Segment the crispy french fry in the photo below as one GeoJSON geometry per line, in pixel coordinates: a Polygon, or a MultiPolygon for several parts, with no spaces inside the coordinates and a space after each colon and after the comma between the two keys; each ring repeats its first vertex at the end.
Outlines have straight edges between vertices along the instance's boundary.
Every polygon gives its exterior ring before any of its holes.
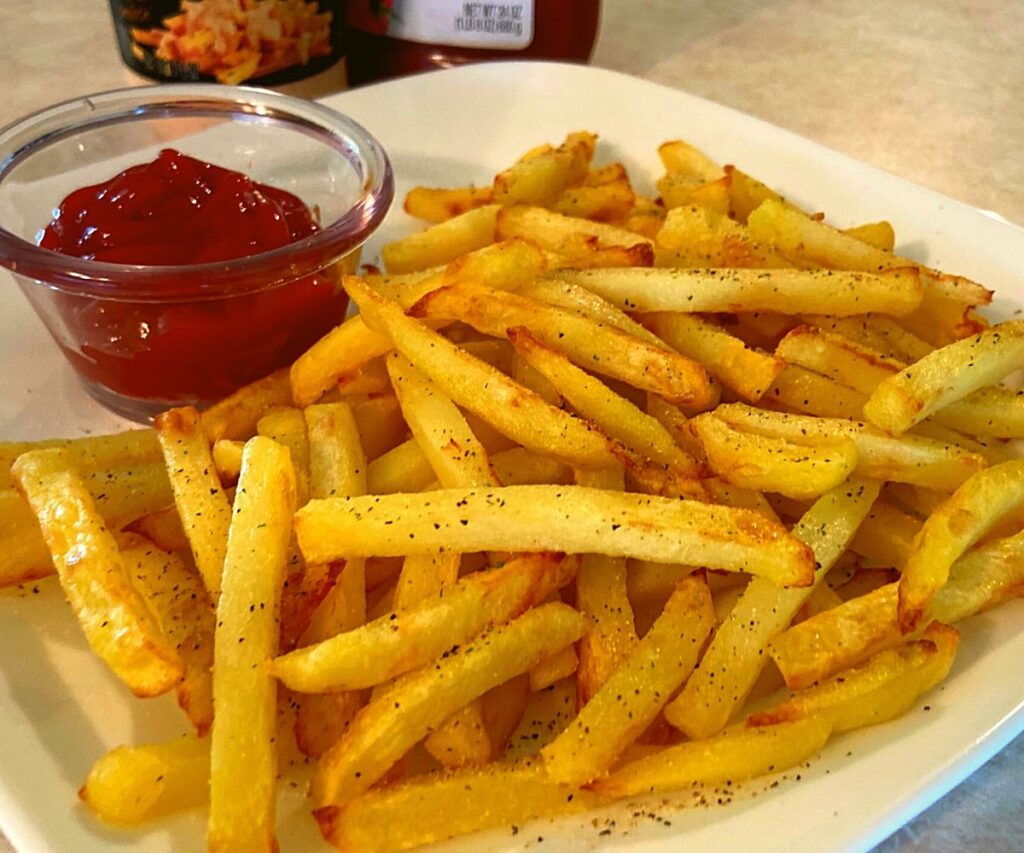
{"type": "Polygon", "coordinates": [[[203,430],[211,444],[222,439],[245,440],[255,434],[256,425],[260,418],[279,407],[292,405],[292,393],[288,368],[283,368],[261,379],[252,382],[205,410],[201,417],[203,430]]]}
{"type": "Polygon", "coordinates": [[[363,709],[340,741],[323,756],[313,781],[312,796],[319,806],[343,803],[367,791],[402,755],[434,726],[486,691],[530,669],[542,660],[578,639],[582,632],[582,617],[568,606],[555,603],[541,606],[455,650],[436,664],[406,678],[363,709]]]}
{"type": "Polygon", "coordinates": [[[1024,460],[1012,460],[981,471],[968,480],[926,520],[907,559],[900,582],[899,620],[904,632],[912,631],[922,618],[928,602],[947,580],[950,567],[966,550],[999,524],[1019,514],[1024,503],[1024,460]]]}
{"type": "Polygon", "coordinates": [[[724,171],[730,178],[730,215],[742,223],[746,223],[751,213],[758,208],[765,199],[771,199],[780,204],[784,204],[800,213],[799,209],[787,203],[781,195],[762,182],[754,178],[732,165],[724,165],[724,171]]]}
{"type": "Polygon", "coordinates": [[[701,441],[710,466],[720,477],[735,485],[754,490],[776,492],[798,500],[812,499],[828,491],[846,480],[857,467],[857,446],[850,437],[806,439],[800,445],[783,439],[741,432],[710,413],[691,420],[691,427],[701,441]]]}
{"type": "Polygon", "coordinates": [[[698,462],[679,447],[665,428],[656,420],[572,363],[563,353],[542,343],[525,327],[512,327],[506,331],[517,353],[544,376],[580,415],[597,424],[610,436],[620,441],[640,459],[649,459],[671,468],[683,479],[696,477],[699,470],[698,462]]]}
{"type": "Polygon", "coordinates": [[[10,470],[18,456],[32,451],[53,448],[63,448],[69,455],[78,471],[84,475],[105,470],[122,469],[159,461],[161,457],[155,433],[148,429],[137,429],[109,435],[90,436],[73,439],[50,439],[38,441],[22,441],[0,442],[0,489],[11,489],[14,484],[10,470]]]}
{"type": "Polygon", "coordinates": [[[930,344],[902,328],[894,319],[878,314],[866,314],[852,317],[836,317],[821,315],[804,315],[804,321],[814,326],[843,336],[848,339],[871,349],[885,358],[902,361],[904,364],[916,361],[928,354],[933,348],[930,344]]]}
{"type": "Polygon", "coordinates": [[[231,506],[218,478],[208,442],[197,409],[189,407],[169,410],[156,418],[154,423],[163,453],[177,508],[196,565],[211,596],[215,599],[219,593],[231,513],[231,506]]]}
{"type": "Polygon", "coordinates": [[[407,193],[403,206],[405,212],[417,218],[436,223],[445,221],[468,211],[492,203],[492,187],[463,187],[448,189],[417,186],[407,193]]]}
{"type": "Polygon", "coordinates": [[[880,565],[903,569],[911,552],[914,539],[921,527],[920,522],[883,500],[878,500],[855,534],[850,546],[853,551],[876,562],[880,565]]]}
{"type": "Polygon", "coordinates": [[[217,615],[213,688],[216,712],[211,737],[210,809],[208,842],[210,850],[276,850],[274,827],[277,765],[276,734],[277,684],[264,665],[275,655],[278,643],[278,606],[286,567],[291,518],[297,501],[295,479],[287,450],[267,438],[258,436],[247,441],[229,534],[217,615]]]}
{"type": "Polygon", "coordinates": [[[1024,321],[1011,321],[993,327],[975,336],[961,340],[934,351],[899,373],[886,379],[879,384],[865,406],[864,413],[868,421],[893,434],[899,434],[935,412],[979,389],[998,382],[1024,364],[1024,321]]]}
{"type": "Polygon", "coordinates": [[[929,627],[922,639],[908,642],[901,646],[879,652],[864,663],[796,694],[778,704],[751,716],[748,725],[767,725],[813,717],[823,717],[831,721],[835,734],[885,721],[905,713],[922,694],[944,679],[952,665],[960,639],[959,631],[937,622],[929,627]]]}
{"type": "Polygon", "coordinates": [[[809,436],[847,436],[854,440],[858,453],[857,472],[863,476],[912,484],[948,491],[954,490],[971,476],[987,466],[985,458],[956,447],[917,437],[891,438],[862,423],[833,419],[784,414],[755,409],[739,404],[728,404],[715,409],[715,416],[737,428],[758,434],[783,438],[798,442],[809,436]]]}
{"type": "Polygon", "coordinates": [[[556,683],[573,675],[578,670],[579,658],[574,646],[569,646],[542,661],[529,671],[529,684],[531,692],[537,692],[545,689],[556,683]]]}
{"type": "Polygon", "coordinates": [[[703,152],[691,144],[683,140],[672,140],[661,144],[658,148],[658,154],[667,172],[684,175],[700,181],[713,181],[723,176],[725,173],[722,167],[703,152]]]}
{"type": "Polygon", "coordinates": [[[796,766],[819,752],[831,735],[831,722],[823,717],[807,716],[796,721],[752,728],[733,728],[715,737],[679,744],[625,765],[593,785],[594,790],[615,798],[673,790],[701,783],[708,785],[740,782],[796,766]]]}
{"type": "Polygon", "coordinates": [[[646,237],[606,223],[566,216],[538,207],[516,206],[504,208],[498,213],[496,227],[498,236],[504,239],[517,238],[529,240],[571,265],[594,263],[600,266],[651,266],[654,259],[653,244],[646,237]]]}
{"type": "Polygon", "coordinates": [[[109,824],[124,825],[141,823],[205,803],[210,769],[209,741],[188,734],[166,742],[136,746],[118,746],[96,761],[78,795],[94,813],[109,824]]]}
{"type": "Polygon", "coordinates": [[[312,405],[303,411],[309,442],[310,495],[316,499],[337,495],[365,494],[367,490],[367,464],[356,422],[351,407],[344,403],[312,405]]]}
{"type": "Polygon", "coordinates": [[[548,346],[558,348],[577,364],[645,390],[653,391],[671,401],[697,405],[706,405],[710,394],[705,370],[690,359],[659,346],[654,346],[584,316],[509,293],[466,288],[442,288],[427,295],[410,311],[415,317],[456,318],[485,333],[502,337],[510,327],[528,327],[532,334],[548,346]]]}
{"type": "Polygon", "coordinates": [[[656,717],[674,692],[689,676],[697,662],[704,643],[714,625],[714,610],[705,577],[694,574],[680,582],[669,599],[662,614],[629,655],[583,708],[567,729],[541,752],[550,778],[568,784],[583,785],[603,774],[656,717]]]}
{"type": "Polygon", "coordinates": [[[138,536],[132,536],[122,543],[122,557],[133,583],[157,618],[164,634],[174,646],[183,664],[183,677],[175,687],[179,703],[200,736],[207,732],[213,720],[212,681],[214,626],[214,608],[200,575],[173,554],[165,552],[138,536]]]}
{"type": "Polygon", "coordinates": [[[653,496],[612,492],[575,486],[517,486],[486,490],[462,489],[372,497],[313,501],[296,514],[296,528],[301,548],[309,561],[322,562],[346,556],[376,555],[385,556],[453,551],[464,553],[485,550],[600,553],[674,563],[699,563],[711,568],[746,571],[763,575],[780,584],[801,585],[810,582],[814,563],[808,547],[793,540],[779,525],[754,512],[653,496]]]}
{"type": "Polygon", "coordinates": [[[65,594],[80,623],[91,648],[138,697],[155,696],[173,689],[182,676],[185,668],[173,644],[163,634],[159,622],[132,583],[127,564],[112,534],[105,526],[81,477],[75,472],[73,459],[65,449],[36,450],[19,457],[11,470],[16,485],[35,513],[65,594]]]}
{"type": "Polygon", "coordinates": [[[643,313],[658,312],[698,313],[764,310],[787,314],[828,313],[835,315],[861,314],[873,311],[901,316],[914,310],[920,302],[921,292],[915,269],[893,269],[878,274],[824,270],[750,269],[711,270],[657,269],[631,268],[548,273],[549,276],[581,285],[626,311],[643,313]]]}
{"type": "Polygon", "coordinates": [[[527,759],[513,764],[495,764],[440,776],[430,775],[393,787],[374,790],[346,804],[319,809],[315,814],[325,837],[343,850],[382,851],[403,850],[496,826],[517,826],[531,819],[581,812],[602,804],[602,797],[591,792],[577,790],[548,780],[541,761],[527,759]],[[410,814],[418,815],[416,820],[407,820],[410,814]]]}
{"type": "Polygon", "coordinates": [[[762,399],[762,403],[784,410],[821,417],[849,420],[861,418],[867,396],[840,383],[794,364],[788,364],[780,373],[762,399]]]}
{"type": "Polygon", "coordinates": [[[585,132],[577,132],[569,135],[558,148],[548,148],[521,158],[512,166],[498,174],[494,180],[492,193],[495,202],[502,205],[527,204],[549,204],[566,188],[580,183],[584,180],[594,153],[597,139],[596,135],[585,132]]]}
{"type": "Polygon", "coordinates": [[[308,501],[310,494],[310,445],[306,423],[303,411],[292,407],[286,407],[265,416],[257,423],[257,433],[271,439],[288,449],[296,482],[296,497],[298,506],[304,505],[308,501]]]}
{"type": "Polygon", "coordinates": [[[845,229],[843,233],[882,251],[893,253],[895,242],[895,233],[892,225],[887,221],[883,220],[875,222],[864,223],[858,226],[845,229]]]}
{"type": "Polygon", "coordinates": [[[654,313],[645,315],[644,320],[650,330],[682,354],[704,365],[709,373],[744,399],[754,403],[765,394],[785,366],[784,360],[750,349],[744,342],[712,322],[687,314],[654,313]]]}
{"type": "Polygon", "coordinates": [[[489,204],[467,211],[440,223],[434,225],[421,232],[387,244],[381,248],[381,255],[389,273],[401,273],[414,272],[447,263],[465,253],[487,246],[495,241],[495,229],[499,205],[489,204]]]}
{"type": "Polygon", "coordinates": [[[436,475],[421,447],[415,439],[410,439],[370,462],[367,469],[367,492],[374,494],[386,494],[405,491],[418,491],[426,487],[436,480],[436,475]]]}
{"type": "Polygon", "coordinates": [[[427,663],[452,647],[468,642],[482,631],[507,622],[543,600],[575,577],[575,560],[549,555],[530,555],[512,561],[501,568],[471,574],[446,589],[443,595],[421,600],[405,611],[392,613],[366,625],[292,652],[276,659],[271,666],[272,673],[291,689],[312,693],[363,688],[381,683],[427,663]]]}
{"type": "MultiPolygon", "coordinates": [[[[724,728],[741,706],[757,680],[767,659],[764,652],[769,639],[786,629],[814,587],[781,589],[754,577],[727,618],[717,631],[695,674],[687,682],[678,697],[665,708],[665,718],[692,738],[708,737],[724,728]]],[[[813,549],[816,561],[814,585],[820,585],[828,572],[846,549],[856,530],[877,497],[880,484],[861,479],[852,479],[819,498],[793,530],[793,536],[813,549]]]]}
{"type": "Polygon", "coordinates": [[[729,190],[730,178],[724,175],[714,180],[705,182],[683,174],[670,172],[657,181],[657,188],[663,203],[670,211],[674,208],[696,206],[708,209],[723,216],[728,213],[730,201],[729,190]]]}
{"type": "Polygon", "coordinates": [[[244,442],[230,439],[221,439],[213,444],[211,450],[214,466],[218,479],[223,483],[227,482],[232,483],[236,482],[241,468],[241,460],[244,442]]]}
{"type": "Polygon", "coordinates": [[[417,321],[404,315],[399,308],[383,299],[356,279],[346,279],[346,285],[370,323],[380,328],[393,338],[399,351],[430,378],[453,402],[472,411],[530,449],[553,454],[581,467],[606,467],[614,458],[607,440],[588,425],[550,406],[535,394],[516,384],[490,366],[462,352],[458,348],[417,321]]]}

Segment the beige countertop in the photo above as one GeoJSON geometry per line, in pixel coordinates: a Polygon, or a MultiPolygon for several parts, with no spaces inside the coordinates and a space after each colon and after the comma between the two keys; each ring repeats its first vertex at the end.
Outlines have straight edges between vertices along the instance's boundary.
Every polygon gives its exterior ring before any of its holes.
{"type": "MultiPolygon", "coordinates": [[[[738,0],[605,0],[601,33],[593,63],[686,90],[752,114],[944,194],[1024,224],[1024,50],[1024,3],[1016,0],[738,0]]],[[[0,34],[1,125],[49,103],[140,81],[117,60],[107,0],[3,0],[0,34]]],[[[1024,835],[1024,738],[1019,738],[986,766],[882,845],[884,851],[988,849],[1019,849],[1024,835]]],[[[0,835],[0,853],[11,848],[0,835]]]]}

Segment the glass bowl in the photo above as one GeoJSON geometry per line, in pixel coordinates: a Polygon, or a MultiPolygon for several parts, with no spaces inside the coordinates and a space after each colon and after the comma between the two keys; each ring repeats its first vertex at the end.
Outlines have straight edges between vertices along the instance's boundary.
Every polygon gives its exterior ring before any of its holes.
{"type": "Polygon", "coordinates": [[[287,364],[344,317],[348,301],[339,279],[357,263],[359,249],[386,215],[395,193],[390,164],[380,144],[359,124],[326,107],[270,91],[202,84],[184,84],[113,91],[56,105],[0,130],[0,264],[10,270],[28,300],[93,397],[122,416],[143,421],[172,405],[204,405],[287,364]],[[235,260],[167,266],[108,263],[68,256],[40,247],[37,242],[61,201],[75,189],[106,181],[131,166],[151,161],[166,147],[234,171],[298,196],[317,216],[320,230],[289,245],[235,260]]]}

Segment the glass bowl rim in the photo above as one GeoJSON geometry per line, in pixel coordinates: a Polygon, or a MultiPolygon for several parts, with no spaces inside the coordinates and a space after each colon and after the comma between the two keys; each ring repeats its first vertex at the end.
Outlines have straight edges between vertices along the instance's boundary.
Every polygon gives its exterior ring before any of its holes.
{"type": "Polygon", "coordinates": [[[74,257],[43,248],[0,227],[0,264],[24,280],[65,292],[110,299],[160,302],[235,296],[275,287],[321,270],[364,243],[386,215],[394,198],[394,180],[390,160],[378,140],[358,122],[321,104],[259,88],[201,83],[128,87],[71,99],[35,112],[0,129],[0,184],[11,170],[45,148],[82,131],[118,123],[176,116],[200,116],[271,121],[304,133],[333,148],[356,167],[354,160],[365,169],[361,193],[355,203],[338,218],[312,235],[279,248],[238,259],[198,264],[166,265],[142,265],[102,262],[74,257]]]}

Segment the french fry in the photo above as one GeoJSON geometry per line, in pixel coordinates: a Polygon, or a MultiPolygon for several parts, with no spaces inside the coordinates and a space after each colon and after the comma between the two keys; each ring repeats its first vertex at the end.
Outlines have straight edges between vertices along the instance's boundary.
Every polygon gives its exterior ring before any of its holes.
{"type": "Polygon", "coordinates": [[[190,554],[190,546],[178,513],[176,507],[172,506],[145,515],[125,527],[126,530],[140,534],[164,551],[182,554],[190,554]]]}
{"type": "Polygon", "coordinates": [[[370,462],[367,468],[367,491],[372,494],[386,494],[405,491],[418,491],[426,487],[436,480],[435,472],[419,444],[415,439],[410,439],[370,462]]]}
{"type": "Polygon", "coordinates": [[[176,504],[194,561],[213,600],[220,592],[220,577],[223,567],[231,514],[231,506],[218,478],[208,442],[197,409],[189,407],[169,410],[156,418],[154,423],[165,460],[176,504]]]}
{"type": "Polygon", "coordinates": [[[725,174],[723,168],[703,152],[691,144],[683,140],[672,140],[661,144],[658,148],[658,155],[668,173],[680,174],[699,181],[707,182],[716,180],[725,174]]]}
{"type": "Polygon", "coordinates": [[[257,423],[257,434],[270,438],[282,446],[288,449],[296,482],[296,498],[298,507],[308,502],[310,492],[310,445],[305,417],[302,410],[291,407],[286,407],[265,416],[257,423]]]}
{"type": "Polygon", "coordinates": [[[464,487],[498,485],[486,452],[453,402],[442,393],[433,382],[403,356],[393,352],[387,359],[387,368],[406,421],[443,487],[464,487]]]}
{"type": "Polygon", "coordinates": [[[823,717],[807,716],[795,721],[752,728],[733,728],[715,737],[682,743],[624,765],[592,786],[598,793],[617,798],[669,791],[697,784],[711,785],[740,782],[788,769],[805,761],[820,751],[832,733],[831,722],[823,717]]]}
{"type": "Polygon", "coordinates": [[[876,312],[901,316],[912,312],[921,301],[921,290],[915,269],[891,269],[878,274],[827,270],[751,269],[653,269],[632,268],[552,272],[549,276],[581,285],[626,311],[646,313],[657,312],[705,313],[764,310],[787,314],[826,313],[840,316],[876,312]]]}
{"type": "Polygon", "coordinates": [[[914,629],[922,618],[928,602],[947,580],[950,567],[968,548],[1004,521],[1018,515],[1024,503],[1024,460],[1012,460],[981,471],[968,480],[926,520],[907,559],[900,583],[899,622],[905,633],[914,629]]]}
{"type": "Polygon", "coordinates": [[[923,438],[904,436],[898,439],[887,436],[864,424],[836,419],[783,414],[754,409],[740,404],[728,404],[715,409],[715,416],[738,428],[761,435],[784,438],[798,443],[809,436],[820,437],[848,436],[856,443],[858,455],[857,472],[863,476],[912,484],[952,492],[971,476],[987,466],[986,460],[979,455],[923,438]]]}
{"type": "Polygon", "coordinates": [[[535,394],[522,388],[488,365],[462,352],[458,348],[417,321],[404,315],[401,309],[383,299],[356,279],[346,279],[346,285],[368,321],[392,337],[398,350],[433,381],[453,402],[472,411],[528,448],[558,456],[575,465],[586,467],[604,467],[611,463],[614,457],[605,438],[588,425],[550,406],[535,394]]]}
{"type": "Polygon", "coordinates": [[[883,220],[875,222],[864,223],[860,225],[845,229],[843,233],[882,251],[890,253],[894,251],[895,239],[895,233],[892,225],[887,221],[883,220]]]}
{"type": "Polygon", "coordinates": [[[798,500],[810,499],[823,494],[846,480],[857,467],[857,446],[849,436],[805,440],[800,445],[783,439],[741,432],[710,413],[691,420],[691,427],[700,440],[712,471],[730,483],[752,490],[777,492],[798,500]]]}
{"type": "Polygon", "coordinates": [[[276,738],[277,684],[264,665],[276,654],[278,639],[277,611],[286,567],[291,518],[296,504],[296,486],[288,452],[270,439],[259,436],[247,441],[229,534],[217,614],[213,690],[216,710],[210,744],[210,808],[208,841],[210,850],[276,850],[274,831],[277,763],[276,738]]]}
{"type": "Polygon", "coordinates": [[[695,674],[687,681],[678,697],[665,708],[665,717],[674,726],[693,738],[707,737],[723,729],[740,708],[757,680],[767,659],[763,651],[770,640],[788,627],[796,613],[846,549],[856,530],[876,499],[880,485],[864,479],[852,479],[818,499],[793,529],[794,537],[812,549],[816,560],[814,585],[803,588],[780,588],[755,577],[748,585],[726,621],[718,629],[695,674]]]}
{"type": "Polygon", "coordinates": [[[922,639],[908,642],[901,646],[879,652],[864,663],[796,694],[786,700],[748,718],[748,726],[769,725],[812,717],[823,717],[829,720],[836,734],[894,718],[908,711],[921,695],[945,678],[953,662],[961,637],[955,629],[937,622],[930,626],[922,639]]]}
{"type": "Polygon", "coordinates": [[[85,782],[78,793],[83,802],[99,817],[110,824],[127,825],[142,823],[185,809],[204,804],[208,797],[207,791],[210,769],[210,755],[209,740],[190,735],[185,735],[166,742],[136,746],[119,746],[102,756],[92,767],[85,782]]]}
{"type": "Polygon", "coordinates": [[[494,243],[497,214],[500,208],[495,204],[490,204],[474,208],[403,239],[386,244],[381,250],[382,259],[390,273],[401,273],[414,272],[447,263],[464,254],[494,243]]]}
{"type": "Polygon", "coordinates": [[[241,388],[204,411],[201,417],[203,430],[209,441],[214,443],[222,439],[244,440],[254,435],[258,420],[275,408],[292,405],[292,392],[288,368],[283,368],[241,388]]]}
{"type": "Polygon", "coordinates": [[[918,521],[884,500],[878,500],[861,525],[850,544],[851,549],[857,553],[874,561],[880,565],[903,569],[912,550],[914,539],[921,527],[918,521]]]}
{"type": "Polygon", "coordinates": [[[597,424],[609,435],[623,443],[640,460],[648,459],[672,469],[683,479],[695,478],[700,471],[697,461],[680,449],[666,429],[654,418],[644,412],[575,365],[561,352],[542,343],[525,327],[512,327],[507,333],[517,353],[544,376],[581,416],[597,424]]]}
{"type": "Polygon", "coordinates": [[[680,582],[669,599],[662,614],[619,667],[614,671],[564,732],[541,751],[550,779],[578,786],[591,781],[606,772],[630,744],[647,728],[675,691],[690,675],[699,658],[703,645],[714,625],[714,611],[706,580],[700,575],[693,575],[680,582]]]}
{"type": "Polygon", "coordinates": [[[669,400],[698,405],[706,404],[710,395],[705,370],[688,358],[641,341],[614,328],[605,326],[586,317],[508,293],[465,288],[455,289],[442,288],[429,294],[411,310],[415,317],[456,318],[487,334],[502,337],[510,327],[526,326],[541,342],[564,351],[575,363],[625,382],[635,387],[655,392],[669,400]]]}
{"type": "Polygon", "coordinates": [[[496,826],[518,826],[532,819],[564,814],[575,814],[600,805],[603,801],[599,795],[555,783],[547,778],[541,761],[528,759],[512,764],[497,764],[444,775],[420,777],[401,785],[371,791],[343,805],[321,808],[315,813],[325,838],[343,850],[365,852],[403,850],[496,826]],[[407,820],[410,814],[418,815],[416,821],[407,820]]]}
{"type": "Polygon", "coordinates": [[[861,418],[867,396],[827,377],[793,364],[787,364],[762,398],[762,403],[778,409],[825,418],[849,420],[861,418]]]}
{"type": "Polygon", "coordinates": [[[894,319],[878,314],[867,314],[853,317],[836,317],[820,315],[804,315],[803,320],[811,325],[837,334],[873,350],[885,358],[901,361],[905,364],[917,361],[932,351],[933,347],[925,341],[905,330],[894,319]]]}
{"type": "Polygon", "coordinates": [[[975,336],[958,341],[934,351],[899,373],[886,379],[875,389],[864,410],[864,415],[870,422],[892,434],[900,434],[933,413],[983,387],[997,383],[1024,364],[1024,321],[1011,321],[993,327],[975,336]]]}
{"type": "Polygon", "coordinates": [[[664,217],[662,227],[656,232],[655,267],[684,268],[707,267],[784,268],[794,266],[772,250],[756,243],[746,227],[719,212],[695,204],[673,207],[664,217]]]}
{"type": "MultiPolygon", "coordinates": [[[[165,467],[161,462],[151,462],[125,469],[102,469],[82,475],[82,481],[94,501],[96,509],[110,529],[117,529],[165,507],[174,502],[165,467]]],[[[4,544],[0,552],[0,587],[9,586],[52,575],[55,571],[52,557],[29,502],[16,489],[0,489],[0,539],[4,544]]]]}
{"type": "Polygon", "coordinates": [[[14,485],[10,470],[17,457],[34,450],[62,448],[68,453],[78,471],[84,475],[105,470],[129,468],[159,461],[161,457],[155,433],[148,429],[137,429],[109,435],[90,436],[73,439],[50,439],[38,441],[20,441],[0,442],[0,489],[12,489],[14,485]]]}
{"type": "Polygon", "coordinates": [[[730,215],[742,223],[746,223],[751,213],[758,208],[765,199],[771,199],[779,204],[783,204],[804,215],[799,209],[786,202],[780,194],[762,182],[754,178],[732,165],[724,165],[724,171],[730,178],[730,215]]]}
{"type": "Polygon", "coordinates": [[[179,703],[201,737],[208,731],[213,719],[212,680],[214,625],[214,608],[200,575],[173,554],[162,551],[141,537],[131,536],[122,541],[122,558],[132,581],[156,617],[167,640],[173,644],[183,664],[182,680],[175,687],[179,703]]]}
{"type": "Polygon", "coordinates": [[[318,499],[336,495],[364,494],[367,490],[367,464],[356,422],[351,407],[344,403],[312,405],[303,411],[309,443],[310,495],[318,499]]]}
{"type": "Polygon", "coordinates": [[[414,217],[438,224],[468,211],[491,203],[493,196],[491,187],[465,187],[446,189],[417,186],[407,193],[403,206],[405,212],[414,217]]]}
{"type": "Polygon", "coordinates": [[[569,134],[560,147],[542,151],[534,155],[521,158],[512,166],[495,176],[492,195],[495,202],[502,205],[529,204],[546,205],[554,201],[560,193],[568,187],[581,183],[585,178],[597,141],[596,135],[584,132],[569,134]]]}
{"type": "Polygon", "coordinates": [[[503,208],[497,215],[496,228],[498,236],[503,239],[518,238],[532,241],[543,249],[572,262],[583,261],[589,256],[606,252],[617,253],[616,266],[650,266],[654,259],[653,244],[643,236],[612,225],[563,215],[539,207],[517,206],[503,208]]]}
{"type": "Polygon", "coordinates": [[[424,599],[404,611],[394,612],[378,620],[277,658],[271,666],[272,673],[291,689],[310,693],[363,688],[384,682],[427,663],[453,647],[466,643],[485,630],[505,623],[534,606],[575,577],[575,560],[548,555],[530,555],[511,561],[501,568],[471,574],[446,589],[443,595],[424,599]]]}
{"type": "Polygon", "coordinates": [[[295,524],[300,546],[308,561],[323,562],[345,556],[390,556],[421,553],[492,551],[561,551],[569,553],[600,553],[672,563],[698,563],[708,567],[761,574],[776,583],[800,586],[810,582],[814,564],[808,547],[795,541],[777,524],[754,512],[668,498],[612,492],[575,486],[514,486],[497,489],[459,489],[410,494],[313,501],[297,513],[295,524]]]}
{"type": "Polygon", "coordinates": [[[312,796],[319,806],[343,803],[367,791],[412,746],[426,735],[430,728],[442,722],[470,701],[490,689],[530,669],[542,660],[578,639],[583,630],[582,617],[569,607],[555,602],[530,610],[513,621],[484,634],[472,643],[455,650],[435,664],[401,681],[362,710],[341,740],[322,757],[312,784],[312,796]]]}
{"type": "Polygon", "coordinates": [[[723,216],[728,213],[730,202],[729,190],[730,178],[724,175],[712,181],[704,182],[686,175],[670,172],[657,181],[657,188],[663,203],[670,212],[673,208],[696,206],[706,208],[723,216]]]}
{"type": "Polygon", "coordinates": [[[92,649],[138,697],[152,697],[173,689],[182,676],[185,668],[173,644],[165,637],[157,619],[131,581],[126,562],[112,534],[107,530],[81,477],[74,470],[74,460],[64,448],[32,451],[19,457],[11,471],[16,485],[35,513],[63,589],[92,649]]]}
{"type": "Polygon", "coordinates": [[[745,400],[755,402],[765,394],[785,366],[784,360],[751,349],[741,340],[712,322],[687,314],[654,313],[645,315],[644,322],[651,331],[682,354],[704,365],[710,374],[745,400]]]}
{"type": "Polygon", "coordinates": [[[211,450],[214,466],[218,478],[222,483],[227,482],[232,483],[236,482],[241,468],[241,460],[244,442],[236,440],[220,439],[212,445],[211,450]]]}
{"type": "Polygon", "coordinates": [[[569,646],[542,661],[529,671],[529,685],[531,692],[537,692],[545,689],[560,681],[570,678],[577,671],[579,664],[579,657],[574,646],[569,646]]]}

